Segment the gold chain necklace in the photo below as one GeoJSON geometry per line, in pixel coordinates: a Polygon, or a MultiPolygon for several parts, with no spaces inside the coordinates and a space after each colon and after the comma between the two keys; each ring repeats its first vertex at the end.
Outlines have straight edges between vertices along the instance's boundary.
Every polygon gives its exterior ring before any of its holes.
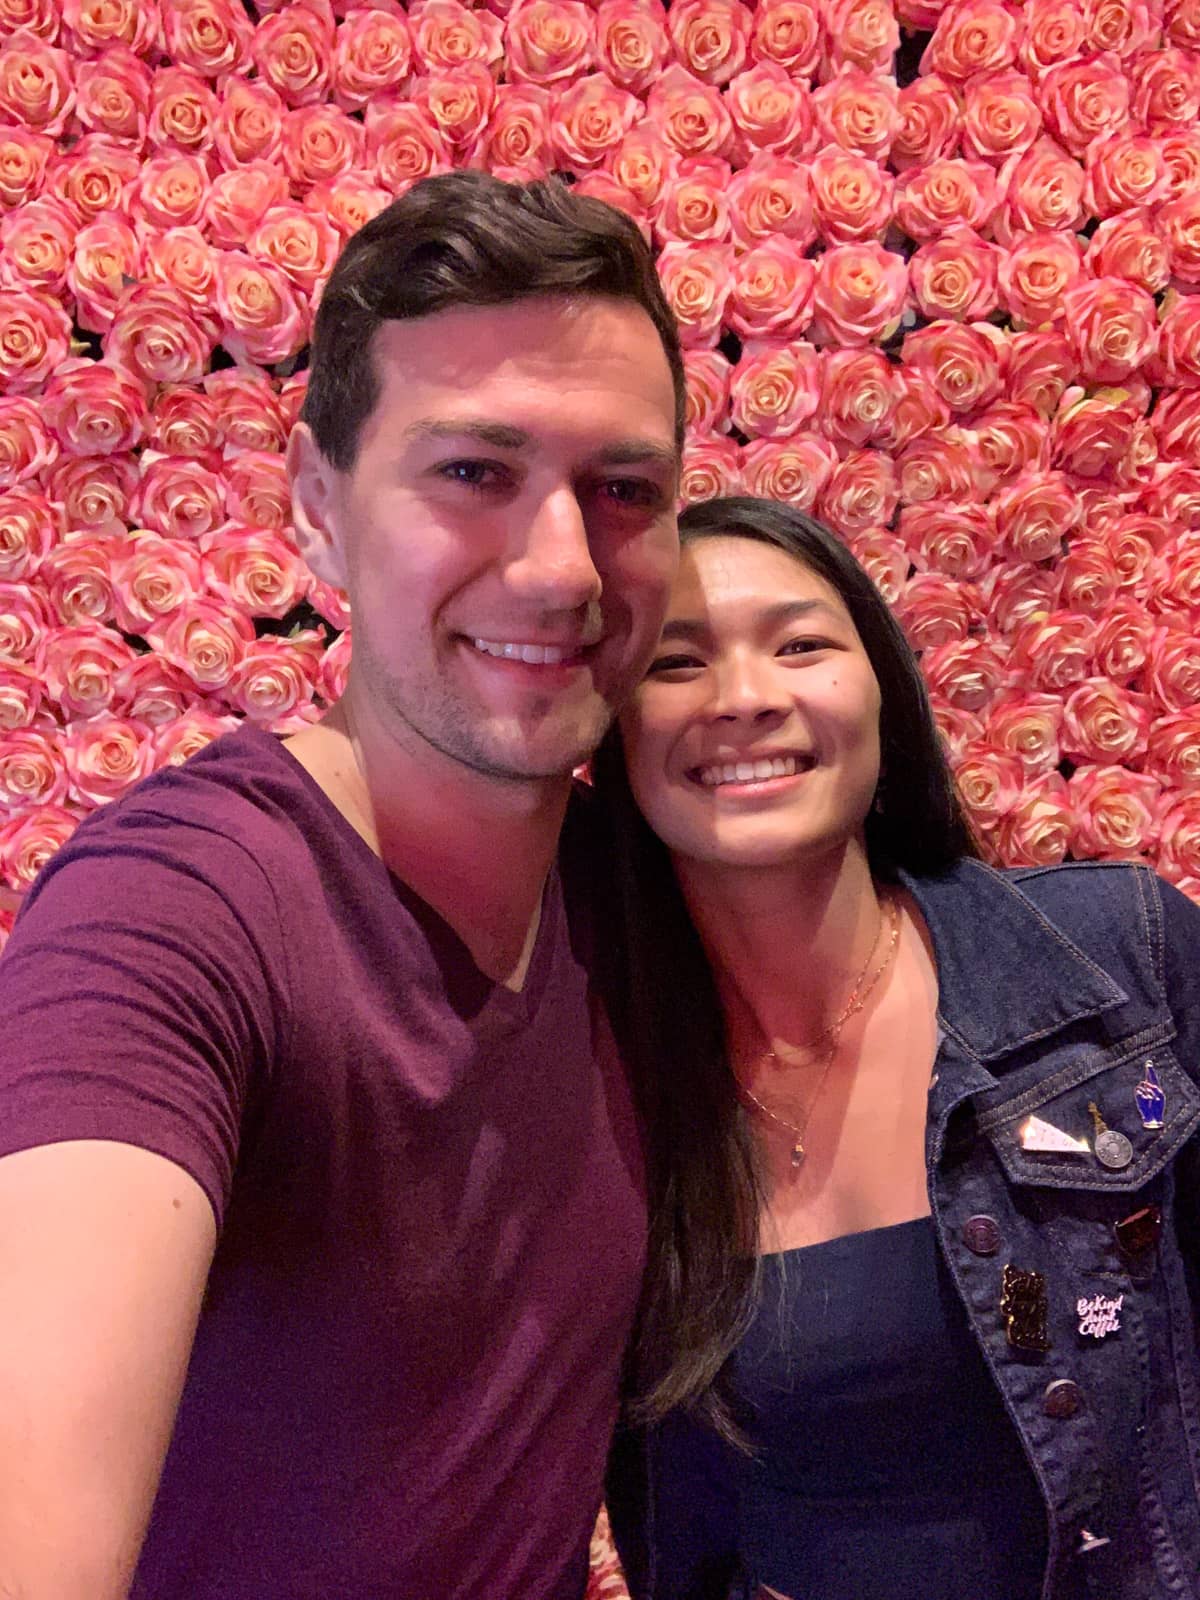
{"type": "MultiPolygon", "coordinates": [[[[797,1124],[768,1107],[744,1084],[739,1082],[739,1091],[755,1110],[792,1134],[791,1165],[796,1170],[802,1165],[806,1155],[804,1136],[836,1054],[842,1030],[846,1021],[861,1010],[866,1000],[890,964],[898,944],[900,929],[899,907],[893,899],[889,904],[890,933],[882,959],[864,984],[864,979],[883,930],[883,923],[847,1006],[833,1024],[808,1043],[814,1043],[825,1036],[830,1038],[820,1075],[803,1124],[797,1124]]],[[[766,1059],[780,1061],[779,1055],[774,1050],[766,1052],[766,1059]]]]}

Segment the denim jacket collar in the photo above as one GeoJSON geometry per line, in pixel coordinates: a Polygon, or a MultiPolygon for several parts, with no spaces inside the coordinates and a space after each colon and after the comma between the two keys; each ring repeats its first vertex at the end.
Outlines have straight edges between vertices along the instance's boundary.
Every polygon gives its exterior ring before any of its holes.
{"type": "Polygon", "coordinates": [[[939,1022],[978,1062],[995,1060],[1027,1043],[1127,1001],[1126,993],[1034,906],[1013,877],[969,858],[933,878],[900,873],[903,886],[912,894],[929,928],[935,951],[939,989],[939,1022]]]}

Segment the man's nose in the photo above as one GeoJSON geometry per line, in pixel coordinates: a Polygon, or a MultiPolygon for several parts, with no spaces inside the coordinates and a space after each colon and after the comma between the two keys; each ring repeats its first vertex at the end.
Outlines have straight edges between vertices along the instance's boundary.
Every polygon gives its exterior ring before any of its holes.
{"type": "Polygon", "coordinates": [[[522,597],[554,610],[573,610],[599,599],[602,585],[590,544],[584,511],[573,488],[561,487],[546,495],[539,503],[514,556],[505,569],[507,582],[522,597]]]}

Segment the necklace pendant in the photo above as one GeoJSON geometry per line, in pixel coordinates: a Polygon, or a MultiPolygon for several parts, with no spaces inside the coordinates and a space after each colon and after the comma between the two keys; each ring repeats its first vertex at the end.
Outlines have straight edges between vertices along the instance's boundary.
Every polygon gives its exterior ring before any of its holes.
{"type": "Polygon", "coordinates": [[[792,1147],[790,1155],[790,1162],[793,1169],[798,1169],[804,1162],[806,1153],[801,1139],[797,1138],[792,1147]]]}

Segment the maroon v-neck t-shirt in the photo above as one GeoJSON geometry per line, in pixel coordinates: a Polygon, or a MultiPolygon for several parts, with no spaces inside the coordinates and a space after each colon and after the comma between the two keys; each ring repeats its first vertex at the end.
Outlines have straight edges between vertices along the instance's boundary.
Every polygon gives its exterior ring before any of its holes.
{"type": "Polygon", "coordinates": [[[220,1234],[178,1418],[132,1596],[150,1600],[578,1600],[643,1259],[646,1205],[631,1100],[587,978],[587,930],[573,913],[570,870],[551,876],[526,987],[519,995],[485,979],[450,928],[390,874],[286,750],[268,734],[242,729],[88,821],[37,881],[0,964],[0,1154],[67,1139],[112,1139],[157,1151],[190,1172],[211,1199],[220,1234]]]}

